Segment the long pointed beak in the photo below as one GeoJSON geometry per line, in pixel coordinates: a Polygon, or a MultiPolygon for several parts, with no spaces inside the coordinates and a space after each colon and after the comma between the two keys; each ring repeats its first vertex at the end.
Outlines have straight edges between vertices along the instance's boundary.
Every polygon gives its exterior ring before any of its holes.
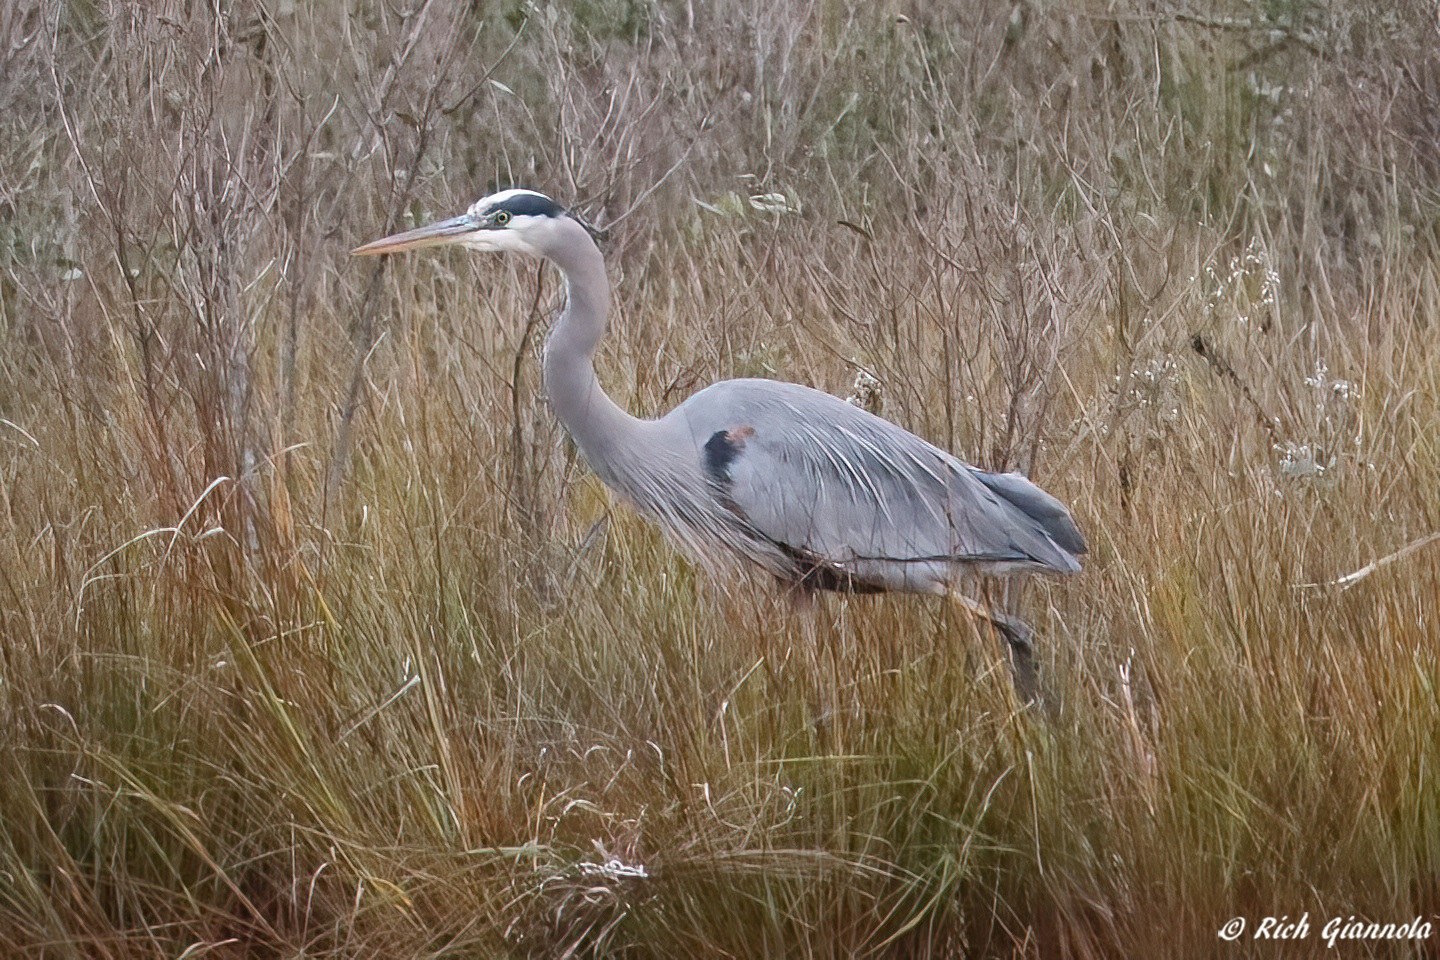
{"type": "Polygon", "coordinates": [[[391,253],[420,248],[455,243],[478,232],[480,228],[470,217],[463,215],[375,240],[353,249],[352,255],[374,255],[391,253]]]}

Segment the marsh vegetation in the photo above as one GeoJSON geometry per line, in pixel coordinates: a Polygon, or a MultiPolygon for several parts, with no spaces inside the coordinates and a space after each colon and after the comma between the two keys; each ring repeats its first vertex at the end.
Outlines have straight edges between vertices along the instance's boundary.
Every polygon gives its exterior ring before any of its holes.
{"type": "MultiPolygon", "coordinates": [[[[1278,955],[1277,944],[1215,938],[1232,916],[1358,917],[1397,923],[1440,913],[1440,635],[1440,444],[1440,43],[1433,4],[1268,0],[1108,6],[966,1],[941,4],[594,2],[188,4],[19,0],[0,11],[0,726],[0,949],[14,956],[1036,957],[1278,955]],[[1019,703],[994,642],[938,603],[914,597],[832,599],[822,609],[815,641],[764,581],[711,581],[589,476],[546,410],[536,363],[563,291],[537,264],[454,252],[375,263],[349,259],[349,248],[514,184],[542,189],[603,226],[618,306],[597,367],[629,410],[655,415],[715,378],[762,374],[846,394],[863,370],[886,417],[987,469],[1021,469],[1072,506],[1092,549],[1079,577],[990,592],[1033,624],[1053,716],[1019,703]],[[826,743],[816,739],[815,703],[832,710],[826,743]]],[[[1416,955],[1435,941],[1351,943],[1366,956],[1416,955]]]]}

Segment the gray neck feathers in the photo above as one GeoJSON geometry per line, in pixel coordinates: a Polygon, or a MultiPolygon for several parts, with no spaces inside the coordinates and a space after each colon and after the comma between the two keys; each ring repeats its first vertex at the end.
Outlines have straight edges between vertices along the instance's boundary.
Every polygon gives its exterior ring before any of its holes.
{"type": "Polygon", "coordinates": [[[561,269],[567,283],[567,304],[545,347],[544,381],[552,408],[601,478],[613,483],[623,479],[617,474],[627,445],[634,442],[642,423],[621,410],[602,389],[594,372],[593,355],[605,334],[610,298],[610,289],[603,257],[585,229],[568,216],[558,219],[551,243],[541,252],[561,269]]]}

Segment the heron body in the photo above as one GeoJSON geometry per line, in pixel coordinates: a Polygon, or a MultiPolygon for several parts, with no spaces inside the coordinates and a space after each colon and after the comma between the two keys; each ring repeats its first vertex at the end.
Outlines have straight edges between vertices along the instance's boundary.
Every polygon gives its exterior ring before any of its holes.
{"type": "Polygon", "coordinates": [[[445,243],[487,251],[520,251],[548,259],[560,269],[567,283],[567,305],[547,344],[543,374],[551,406],[599,478],[659,524],[705,567],[718,572],[727,557],[753,562],[796,590],[950,592],[966,574],[1075,573],[1087,545],[1064,505],[1018,473],[989,473],[970,466],[906,430],[832,395],[797,384],[759,379],[726,380],[703,389],[658,420],[637,419],[623,410],[599,386],[592,360],[605,331],[611,297],[604,259],[587,228],[547,197],[529,190],[507,190],[482,199],[460,216],[357,247],[355,254],[379,254],[445,243]]]}

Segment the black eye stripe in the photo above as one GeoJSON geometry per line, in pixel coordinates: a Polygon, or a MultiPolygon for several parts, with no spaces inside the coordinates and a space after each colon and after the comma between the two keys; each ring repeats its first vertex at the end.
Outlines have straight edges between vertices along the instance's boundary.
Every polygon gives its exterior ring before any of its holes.
{"type": "Polygon", "coordinates": [[[534,216],[557,217],[564,215],[564,209],[550,198],[534,193],[519,193],[505,200],[497,206],[496,213],[504,211],[513,216],[534,216]]]}

